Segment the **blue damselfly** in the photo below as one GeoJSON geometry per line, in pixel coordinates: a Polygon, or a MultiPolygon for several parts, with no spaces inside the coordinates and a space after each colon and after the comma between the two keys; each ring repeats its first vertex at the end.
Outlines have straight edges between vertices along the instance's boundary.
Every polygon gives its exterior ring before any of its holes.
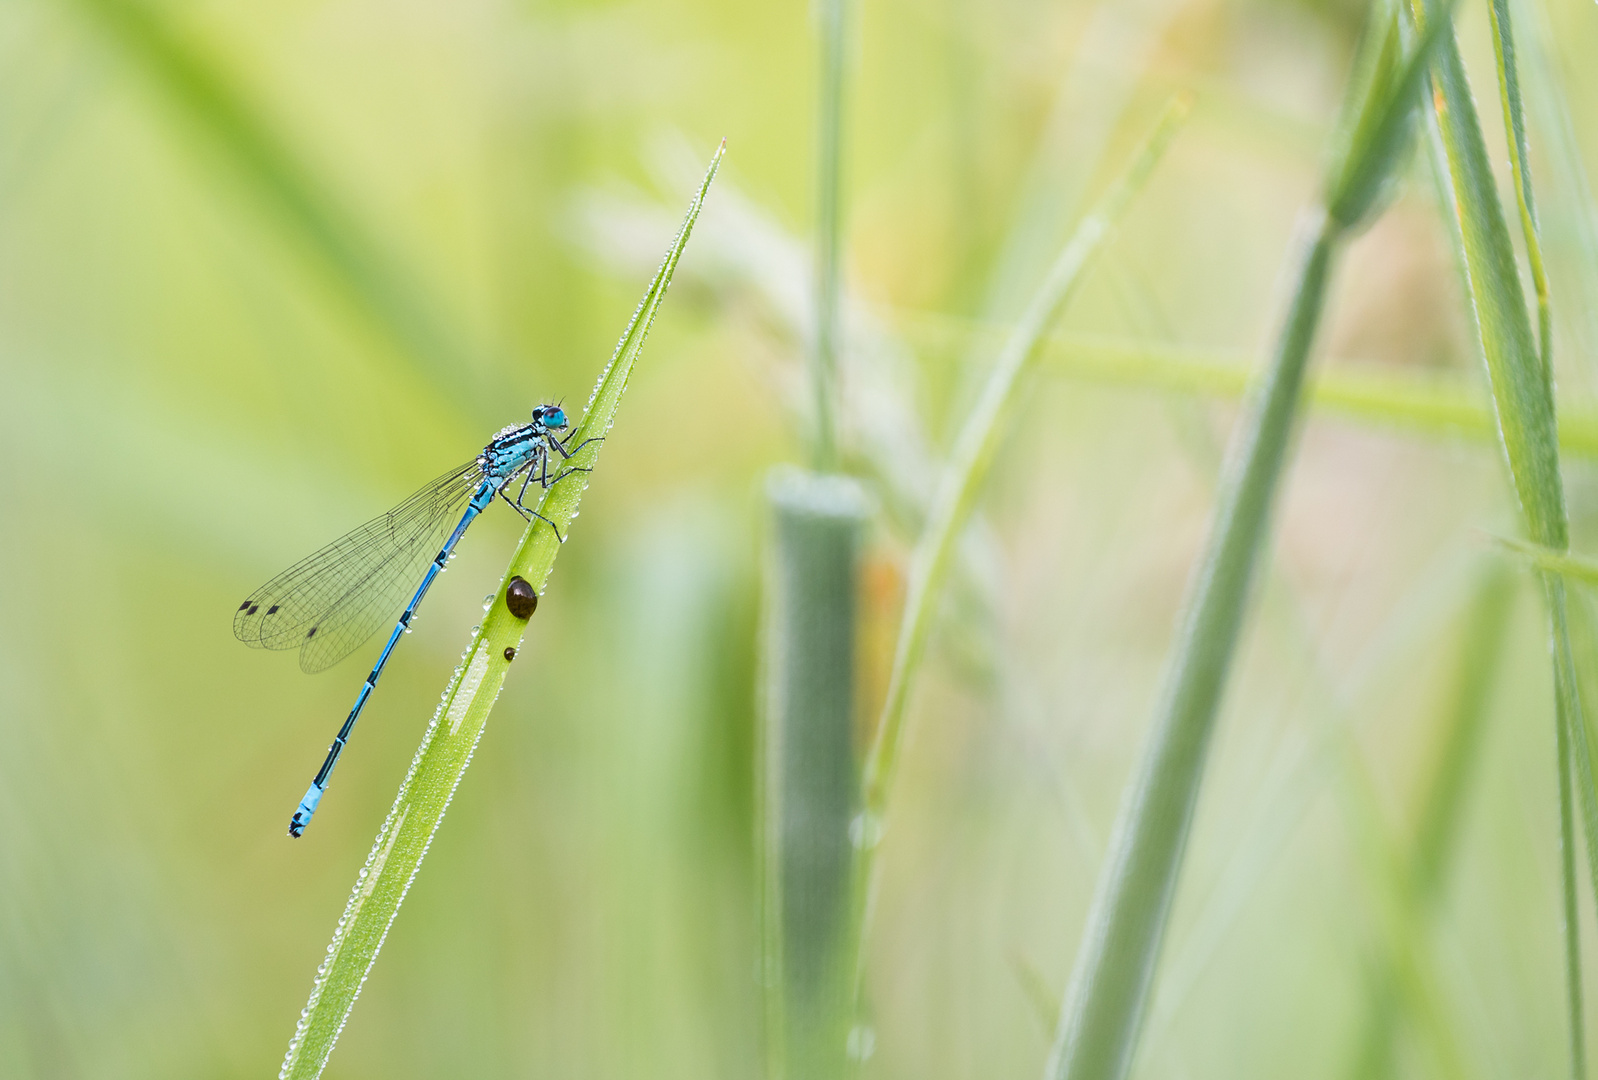
{"type": "Polygon", "coordinates": [[[528,521],[543,520],[564,540],[554,522],[522,503],[531,482],[545,489],[581,468],[564,463],[591,440],[569,448],[559,436],[568,423],[559,405],[538,405],[529,423],[504,427],[472,461],[437,478],[385,514],[370,521],[300,561],[250,594],[235,612],[234,634],[247,645],[277,650],[298,649],[303,672],[321,672],[349,655],[389,621],[408,591],[410,597],[309,788],[290,821],[289,836],[299,837],[312,818],[335,766],[400,636],[406,632],[424,595],[449,560],[469,525],[498,497],[528,521]],[[560,455],[555,476],[551,477],[552,454],[560,455]],[[514,496],[507,492],[518,478],[522,481],[514,496]]]}

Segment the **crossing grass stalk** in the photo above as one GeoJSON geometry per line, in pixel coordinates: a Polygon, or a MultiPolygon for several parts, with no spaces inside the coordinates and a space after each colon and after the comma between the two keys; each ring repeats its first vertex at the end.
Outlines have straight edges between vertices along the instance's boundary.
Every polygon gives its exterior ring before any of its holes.
{"type": "MultiPolygon", "coordinates": [[[[528,624],[506,607],[506,588],[513,577],[522,577],[541,596],[561,545],[548,525],[535,519],[509,562],[492,606],[471,641],[444,694],[387,817],[358,876],[289,1047],[280,1075],[285,1080],[319,1077],[477,745],[528,624]]],[[[599,381],[570,443],[581,448],[567,465],[586,470],[594,466],[628,380],[725,151],[725,143],[717,151],[675,239],[599,381]]],[[[567,534],[592,473],[580,472],[569,482],[546,488],[536,510],[567,534]]]]}
{"type": "MultiPolygon", "coordinates": [[[[1415,436],[1448,438],[1475,443],[1498,443],[1497,426],[1490,404],[1474,385],[1459,379],[1412,374],[1372,367],[1368,370],[1345,369],[1323,373],[1308,390],[1307,406],[1316,412],[1415,436]]],[[[1203,395],[1221,399],[1242,399],[1254,374],[1241,354],[1173,348],[1107,338],[1057,337],[1046,342],[1039,370],[1062,378],[1155,391],[1203,395]]],[[[1582,458],[1598,458],[1598,414],[1589,409],[1564,412],[1557,432],[1562,452],[1582,458]]]]}

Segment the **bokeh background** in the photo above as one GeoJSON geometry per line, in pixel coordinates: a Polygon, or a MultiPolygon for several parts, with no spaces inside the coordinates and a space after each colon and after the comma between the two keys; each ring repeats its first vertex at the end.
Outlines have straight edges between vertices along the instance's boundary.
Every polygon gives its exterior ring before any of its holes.
{"type": "MultiPolygon", "coordinates": [[[[317,678],[232,640],[232,610],[258,582],[462,460],[541,400],[585,401],[719,138],[730,152],[486,737],[330,1064],[335,1077],[748,1077],[760,1073],[756,709],[766,469],[805,458],[818,47],[807,4],[309,0],[9,0],[0,15],[0,1076],[253,1078],[274,1073],[352,880],[518,530],[504,511],[476,526],[391,667],[309,836],[291,843],[284,825],[379,643],[317,678]]],[[[1516,521],[1498,451],[1481,443],[1314,417],[1306,426],[1208,772],[1136,1075],[1171,1078],[1359,1075],[1382,1022],[1396,957],[1416,964],[1432,1013],[1395,1033],[1383,1069],[1396,1075],[1551,1076],[1564,1067],[1551,686],[1536,597],[1483,539],[1516,521]],[[1435,900],[1395,934],[1390,876],[1422,831],[1435,776],[1460,776],[1435,900]],[[1481,725],[1450,773],[1463,686],[1481,725]]],[[[1277,277],[1297,209],[1311,198],[1365,12],[1359,3],[1280,0],[872,0],[857,10],[846,123],[846,446],[880,502],[863,579],[864,718],[879,704],[914,519],[894,509],[928,487],[976,379],[1074,219],[1175,90],[1196,90],[1196,112],[1060,326],[1062,342],[1253,361],[1279,309],[1277,277]]],[[[1120,794],[1139,745],[1235,405],[1064,377],[1044,363],[985,496],[976,572],[948,607],[912,708],[913,731],[883,850],[867,974],[873,1077],[1037,1077],[1120,794]]],[[[1392,208],[1342,260],[1319,350],[1326,372],[1356,368],[1481,384],[1448,232],[1423,154],[1392,208]]],[[[1590,195],[1598,8],[1572,0],[1515,5],[1554,290],[1561,400],[1580,407],[1598,374],[1590,195]]],[[[1463,5],[1460,27],[1496,160],[1504,159],[1483,4],[1463,5]]],[[[1567,462],[1578,548],[1594,538],[1594,475],[1567,462]]]]}

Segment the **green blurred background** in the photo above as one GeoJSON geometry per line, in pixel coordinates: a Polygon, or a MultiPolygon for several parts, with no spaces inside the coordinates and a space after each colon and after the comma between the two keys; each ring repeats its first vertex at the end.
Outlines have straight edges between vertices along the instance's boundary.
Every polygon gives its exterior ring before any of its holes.
{"type": "MultiPolygon", "coordinates": [[[[322,677],[232,640],[231,612],[258,582],[462,460],[541,400],[585,401],[718,139],[730,152],[486,737],[332,1060],[332,1077],[750,1077],[761,1071],[755,745],[765,469],[804,458],[818,48],[806,4],[481,2],[12,0],[0,6],[0,969],[0,1076],[241,1078],[274,1072],[355,873],[518,530],[503,511],[474,529],[388,674],[314,829],[296,844],[283,829],[379,642],[322,677]]],[[[1496,563],[1481,535],[1514,528],[1505,475],[1492,448],[1317,419],[1307,425],[1209,772],[1135,1074],[1173,1078],[1356,1075],[1397,953],[1416,951],[1430,1019],[1395,1036],[1394,1073],[1435,1075],[1437,1043],[1456,1046],[1470,1076],[1555,1075],[1564,1062],[1551,688],[1536,598],[1517,576],[1495,609],[1496,563]],[[1414,841],[1469,672],[1491,671],[1436,905],[1395,935],[1389,875],[1414,841]],[[1496,660],[1469,653],[1471,611],[1502,634],[1496,660]]],[[[880,500],[864,581],[865,717],[879,705],[914,516],[976,377],[1074,219],[1175,89],[1196,89],[1198,108],[1062,327],[1138,348],[1252,350],[1270,334],[1293,214],[1311,197],[1365,11],[1358,4],[1243,0],[886,0],[858,9],[847,121],[845,446],[880,500]]],[[[1014,421],[969,562],[916,695],[867,959],[872,1077],[1039,1076],[1120,791],[1142,736],[1184,581],[1203,530],[1232,405],[1042,376],[1014,421]]],[[[1481,382],[1434,184],[1420,159],[1395,206],[1342,261],[1320,350],[1326,362],[1481,382]]],[[[1589,193],[1598,10],[1529,0],[1519,16],[1566,402],[1588,397],[1598,356],[1589,193]]],[[[1464,5],[1461,29],[1496,159],[1504,158],[1482,6],[1464,5]]],[[[1593,538],[1594,474],[1569,465],[1578,549],[1593,538]]]]}

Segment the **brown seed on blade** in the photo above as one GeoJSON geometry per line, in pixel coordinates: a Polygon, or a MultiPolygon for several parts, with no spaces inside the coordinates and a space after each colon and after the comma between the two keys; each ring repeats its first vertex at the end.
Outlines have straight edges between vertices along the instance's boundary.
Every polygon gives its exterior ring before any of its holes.
{"type": "Polygon", "coordinates": [[[513,615],[520,619],[526,620],[536,611],[538,596],[529,583],[519,576],[514,576],[508,584],[505,597],[507,607],[513,615]]]}

